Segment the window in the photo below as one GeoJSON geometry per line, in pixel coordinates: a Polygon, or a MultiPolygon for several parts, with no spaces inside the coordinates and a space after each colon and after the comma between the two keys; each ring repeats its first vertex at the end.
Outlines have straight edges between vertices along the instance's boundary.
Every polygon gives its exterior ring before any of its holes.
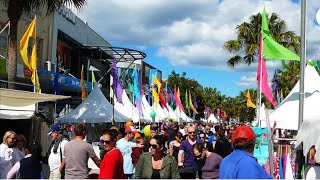
{"type": "MultiPolygon", "coordinates": [[[[7,42],[8,28],[6,28],[0,35],[0,55],[1,55],[5,57],[7,56],[7,42]]],[[[0,24],[0,32],[5,25],[4,24],[0,24]]]]}
{"type": "Polygon", "coordinates": [[[144,75],[147,77],[149,77],[150,73],[150,68],[146,66],[145,67],[144,75]]]}

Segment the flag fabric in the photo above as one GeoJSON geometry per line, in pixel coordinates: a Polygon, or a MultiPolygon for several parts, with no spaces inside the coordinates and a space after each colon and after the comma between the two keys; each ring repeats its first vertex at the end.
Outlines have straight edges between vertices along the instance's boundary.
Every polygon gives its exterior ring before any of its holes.
{"type": "Polygon", "coordinates": [[[246,93],[247,101],[247,107],[257,108],[256,107],[256,105],[252,102],[250,94],[250,92],[251,91],[247,90],[247,95],[246,93]]]}
{"type": "Polygon", "coordinates": [[[279,105],[281,102],[281,97],[279,93],[277,93],[277,99],[279,105]]]}
{"type": "Polygon", "coordinates": [[[258,65],[257,76],[258,86],[261,91],[270,102],[276,107],[276,101],[274,101],[270,87],[268,83],[268,74],[266,66],[266,60],[262,58],[263,46],[262,33],[260,33],[260,42],[258,60],[258,65]],[[261,75],[261,80],[260,78],[261,75]]]}
{"type": "Polygon", "coordinates": [[[174,99],[177,107],[181,109],[183,111],[185,111],[183,106],[181,102],[179,96],[178,98],[178,94],[176,90],[176,87],[174,87],[174,99]]]}
{"type": "Polygon", "coordinates": [[[160,93],[161,87],[162,86],[161,83],[155,75],[153,75],[153,84],[157,85],[158,91],[158,93],[160,93]]]}
{"type": "Polygon", "coordinates": [[[206,119],[208,119],[210,115],[210,107],[208,106],[206,106],[204,112],[206,119]]]}
{"type": "Polygon", "coordinates": [[[57,63],[56,62],[55,73],[53,84],[53,87],[55,91],[56,96],[57,95],[60,95],[59,82],[59,64],[57,63]]]}
{"type": "Polygon", "coordinates": [[[96,82],[95,76],[93,70],[92,73],[92,91],[94,87],[94,86],[96,82]]]}
{"type": "Polygon", "coordinates": [[[190,91],[189,92],[189,101],[190,109],[197,114],[198,114],[198,113],[192,102],[192,97],[190,91]]]}
{"type": "Polygon", "coordinates": [[[164,107],[168,110],[169,110],[166,104],[165,98],[164,97],[160,91],[159,96],[159,98],[162,105],[164,107]]]}
{"type": "Polygon", "coordinates": [[[274,74],[273,81],[273,85],[272,86],[273,92],[277,94],[278,82],[277,70],[276,69],[274,74]]]}
{"type": "Polygon", "coordinates": [[[174,96],[172,90],[171,91],[170,86],[167,86],[167,91],[170,96],[170,106],[172,107],[174,103],[174,96]]]}
{"type": "Polygon", "coordinates": [[[39,93],[41,93],[41,91],[38,74],[37,67],[37,56],[36,37],[36,16],[31,23],[23,36],[20,41],[20,45],[19,47],[20,53],[24,62],[26,65],[32,72],[31,80],[34,85],[36,86],[38,94],[39,93]],[[30,59],[28,57],[28,51],[27,51],[29,43],[29,38],[32,38],[34,43],[33,48],[32,46],[32,51],[30,59]]]}
{"type": "Polygon", "coordinates": [[[195,98],[193,100],[193,104],[196,109],[198,109],[198,104],[197,103],[196,96],[192,97],[195,98]]]}
{"type": "Polygon", "coordinates": [[[141,103],[142,101],[140,88],[139,81],[139,74],[136,68],[136,66],[133,71],[132,76],[134,82],[133,85],[133,93],[135,98],[133,98],[134,101],[136,106],[139,111],[139,113],[142,117],[143,115],[142,105],[141,103]]]}
{"type": "Polygon", "coordinates": [[[185,98],[185,105],[186,109],[190,109],[191,103],[189,107],[189,103],[188,96],[188,92],[186,89],[185,98]]]}
{"type": "Polygon", "coordinates": [[[180,91],[178,86],[177,95],[177,97],[181,103],[180,95],[180,91]]]}
{"type": "Polygon", "coordinates": [[[300,57],[296,54],[291,51],[275,41],[271,36],[269,30],[268,25],[268,21],[266,13],[265,8],[264,8],[262,16],[262,27],[261,25],[262,30],[263,44],[263,53],[262,57],[263,59],[274,60],[295,60],[299,61],[300,59],[300,57]]]}
{"type": "Polygon", "coordinates": [[[110,91],[109,96],[113,98],[113,94],[114,96],[113,91],[112,85],[113,83],[113,77],[110,73],[110,91]]]}
{"type": "Polygon", "coordinates": [[[151,104],[151,89],[150,89],[147,91],[148,95],[148,102],[150,106],[151,104]]]}
{"type": "Polygon", "coordinates": [[[84,67],[82,64],[81,75],[81,81],[80,81],[82,96],[82,100],[83,102],[86,98],[86,93],[84,85],[84,75],[85,77],[84,72],[84,67]]]}
{"type": "Polygon", "coordinates": [[[117,99],[119,103],[122,103],[122,97],[123,91],[121,82],[118,78],[118,72],[116,63],[117,63],[115,58],[113,58],[112,64],[112,68],[111,72],[113,79],[113,85],[112,83],[113,90],[117,99]]]}
{"type": "Polygon", "coordinates": [[[159,95],[155,89],[153,87],[152,89],[152,95],[154,99],[154,101],[156,105],[156,110],[159,103],[159,95]]]}
{"type": "Polygon", "coordinates": [[[149,86],[150,84],[150,87],[153,82],[153,76],[157,77],[158,70],[156,69],[150,69],[149,78],[149,86]]]}

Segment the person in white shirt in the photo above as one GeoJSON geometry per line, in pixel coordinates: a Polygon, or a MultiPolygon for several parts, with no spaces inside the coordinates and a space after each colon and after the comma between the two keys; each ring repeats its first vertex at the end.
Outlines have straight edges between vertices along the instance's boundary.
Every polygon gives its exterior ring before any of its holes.
{"type": "Polygon", "coordinates": [[[65,164],[63,159],[64,155],[64,150],[65,144],[69,143],[68,142],[68,139],[63,137],[62,132],[59,125],[52,125],[48,134],[49,135],[50,135],[53,141],[49,149],[49,153],[48,164],[50,168],[50,175],[49,179],[60,179],[64,177],[64,173],[63,172],[65,164]]]}
{"type": "Polygon", "coordinates": [[[8,131],[4,134],[3,138],[3,142],[0,146],[0,179],[6,179],[7,177],[7,175],[10,170],[16,162],[20,161],[20,160],[17,156],[18,152],[17,151],[14,147],[15,143],[16,143],[17,135],[14,131],[8,131]]]}

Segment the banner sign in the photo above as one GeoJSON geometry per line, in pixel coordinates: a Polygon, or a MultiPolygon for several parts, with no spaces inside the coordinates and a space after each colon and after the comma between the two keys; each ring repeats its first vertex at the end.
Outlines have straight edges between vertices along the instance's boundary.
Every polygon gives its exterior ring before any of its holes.
{"type": "Polygon", "coordinates": [[[254,157],[256,157],[260,165],[264,165],[268,159],[269,155],[268,146],[267,132],[267,128],[253,127],[252,128],[256,135],[256,142],[254,150],[254,157]]]}

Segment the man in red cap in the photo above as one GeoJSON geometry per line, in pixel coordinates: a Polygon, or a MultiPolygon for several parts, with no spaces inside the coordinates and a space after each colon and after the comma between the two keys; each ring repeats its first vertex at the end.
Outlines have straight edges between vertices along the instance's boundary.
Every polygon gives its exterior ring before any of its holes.
{"type": "Polygon", "coordinates": [[[132,163],[132,156],[131,158],[132,148],[135,147],[136,147],[136,143],[134,139],[135,134],[139,131],[132,126],[127,126],[125,130],[125,137],[117,141],[116,146],[121,152],[123,157],[123,160],[125,179],[134,179],[134,175],[135,171],[134,165],[132,163]]]}
{"type": "Polygon", "coordinates": [[[258,163],[256,159],[253,155],[256,137],[255,133],[250,127],[246,126],[239,126],[234,132],[232,136],[232,142],[234,150],[232,153],[222,160],[220,167],[219,174],[219,178],[224,179],[271,179],[271,177],[258,163]]]}

